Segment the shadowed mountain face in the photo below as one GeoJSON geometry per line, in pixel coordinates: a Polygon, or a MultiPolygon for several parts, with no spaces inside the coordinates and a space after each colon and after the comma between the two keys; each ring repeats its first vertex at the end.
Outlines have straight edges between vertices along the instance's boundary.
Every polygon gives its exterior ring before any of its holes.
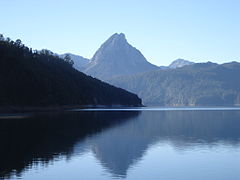
{"type": "Polygon", "coordinates": [[[102,80],[110,79],[114,77],[139,73],[153,70],[158,69],[158,67],[148,62],[144,56],[142,55],[140,51],[130,45],[127,41],[124,34],[121,33],[119,34],[116,33],[109,38],[97,51],[91,60],[89,64],[87,64],[83,72],[87,74],[102,80]]]}

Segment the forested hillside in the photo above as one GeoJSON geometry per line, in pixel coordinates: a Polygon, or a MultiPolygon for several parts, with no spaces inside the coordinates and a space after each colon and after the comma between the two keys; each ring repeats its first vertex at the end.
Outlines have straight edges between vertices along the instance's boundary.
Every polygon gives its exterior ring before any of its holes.
{"type": "Polygon", "coordinates": [[[207,63],[199,63],[175,69],[159,70],[132,76],[127,76],[113,79],[109,81],[112,84],[138,94],[143,100],[143,104],[148,105],[178,106],[193,105],[215,106],[232,105],[240,105],[240,63],[233,62],[220,65],[209,62],[207,63]]]}
{"type": "Polygon", "coordinates": [[[34,51],[30,48],[24,46],[20,40],[13,41],[0,35],[0,106],[48,106],[71,105],[137,105],[141,105],[141,100],[136,95],[119,88],[116,88],[108,84],[94,78],[88,76],[74,69],[71,59],[61,59],[49,50],[34,51]]]}

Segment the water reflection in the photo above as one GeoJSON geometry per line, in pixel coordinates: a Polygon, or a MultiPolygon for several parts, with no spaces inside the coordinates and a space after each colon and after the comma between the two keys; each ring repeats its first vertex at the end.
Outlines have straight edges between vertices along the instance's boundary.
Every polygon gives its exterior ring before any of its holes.
{"type": "Polygon", "coordinates": [[[141,159],[149,147],[154,144],[161,141],[171,143],[177,150],[186,150],[195,146],[204,146],[202,145],[213,146],[219,144],[217,143],[232,145],[239,145],[240,139],[240,112],[218,111],[208,111],[204,112],[196,111],[185,111],[151,112],[142,112],[141,115],[134,119],[116,127],[112,128],[101,133],[97,136],[93,137],[91,141],[92,145],[91,149],[102,164],[104,166],[115,176],[120,177],[126,177],[128,169],[141,159]]]}
{"type": "Polygon", "coordinates": [[[92,112],[73,112],[65,114],[37,117],[28,119],[8,120],[0,120],[1,144],[2,147],[0,151],[1,161],[0,167],[1,177],[10,177],[12,173],[16,173],[20,176],[23,171],[30,167],[35,163],[47,164],[54,160],[65,158],[70,160],[80,155],[84,155],[88,152],[93,153],[95,157],[108,172],[114,177],[127,178],[129,168],[136,166],[148,151],[155,144],[168,143],[178,151],[188,151],[194,148],[209,147],[214,148],[220,146],[226,146],[239,147],[240,143],[240,111],[164,111],[122,112],[118,111],[110,112],[92,112]]]}
{"type": "Polygon", "coordinates": [[[20,119],[0,119],[0,140],[1,144],[0,153],[0,178],[5,179],[10,178],[14,175],[15,176],[21,177],[21,173],[25,170],[30,169],[35,165],[40,163],[42,166],[46,166],[49,162],[63,158],[69,158],[74,155],[74,145],[88,136],[95,133],[103,131],[105,129],[115,125],[120,124],[129,119],[137,116],[140,112],[130,112],[126,113],[122,112],[98,112],[100,113],[92,112],[71,112],[73,113],[55,114],[45,114],[34,116],[30,118],[20,119]]]}

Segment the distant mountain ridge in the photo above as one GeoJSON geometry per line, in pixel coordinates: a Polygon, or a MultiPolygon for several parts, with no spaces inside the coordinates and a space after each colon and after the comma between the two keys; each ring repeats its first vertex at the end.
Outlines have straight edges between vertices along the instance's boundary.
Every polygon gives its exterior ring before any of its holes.
{"type": "Polygon", "coordinates": [[[83,67],[87,65],[90,61],[90,60],[79,55],[77,55],[70,53],[67,53],[59,55],[60,58],[63,58],[67,55],[69,55],[73,61],[74,62],[73,66],[76,70],[81,71],[83,70],[83,67]]]}
{"type": "Polygon", "coordinates": [[[130,76],[126,76],[112,79],[109,82],[115,86],[123,88],[131,92],[138,94],[139,97],[143,99],[143,105],[170,106],[209,106],[240,105],[240,63],[235,62],[227,63],[221,65],[209,62],[207,63],[198,63],[174,69],[159,70],[130,76]]]}
{"type": "Polygon", "coordinates": [[[83,70],[83,72],[94,77],[104,80],[119,76],[136,74],[137,73],[145,72],[158,69],[158,67],[148,62],[141,52],[129,44],[126,39],[124,33],[116,34],[112,35],[105,43],[104,42],[94,55],[89,64],[87,64],[83,70]]]}
{"type": "Polygon", "coordinates": [[[68,54],[74,62],[73,67],[79,71],[83,72],[88,75],[105,81],[113,78],[123,76],[136,74],[150,71],[160,69],[178,68],[193,64],[194,63],[183,59],[178,59],[174,61],[168,66],[157,66],[148,62],[146,58],[142,54],[139,50],[129,44],[126,39],[125,34],[121,33],[115,33],[101,45],[92,58],[88,59],[78,55],[67,53],[61,55],[58,57],[64,58],[68,54]]]}
{"type": "Polygon", "coordinates": [[[240,68],[239,63],[233,62],[220,65],[211,62],[203,63],[196,63],[182,59],[178,59],[174,61],[168,66],[160,66],[158,67],[149,63],[140,51],[130,45],[127,41],[124,34],[118,34],[116,33],[107,40],[98,50],[88,64],[83,67],[81,71],[87,74],[100,79],[114,85],[115,86],[120,87],[136,94],[143,99],[144,105],[169,106],[209,106],[240,105],[240,81],[236,78],[240,76],[240,68]]]}
{"type": "Polygon", "coordinates": [[[176,68],[180,68],[185,66],[194,64],[195,63],[187,60],[182,59],[178,59],[174,61],[167,67],[170,68],[175,69],[176,68]]]}

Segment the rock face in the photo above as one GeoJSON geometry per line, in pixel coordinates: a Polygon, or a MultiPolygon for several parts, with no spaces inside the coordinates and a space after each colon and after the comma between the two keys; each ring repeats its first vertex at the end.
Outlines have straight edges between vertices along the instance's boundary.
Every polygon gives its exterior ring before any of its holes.
{"type": "Polygon", "coordinates": [[[64,53],[66,54],[59,55],[59,57],[63,58],[68,54],[74,62],[74,63],[73,67],[79,71],[82,71],[84,66],[88,64],[90,61],[90,60],[81,56],[69,53],[64,53]]]}
{"type": "Polygon", "coordinates": [[[103,44],[101,46],[90,61],[90,63],[85,66],[83,72],[94,77],[98,78],[102,80],[106,80],[115,77],[134,74],[153,70],[158,69],[158,67],[148,62],[145,57],[141,53],[141,52],[129,44],[126,39],[124,33],[117,34],[117,33],[113,35],[103,44]]]}
{"type": "Polygon", "coordinates": [[[194,64],[194,62],[192,62],[182,59],[178,59],[174,61],[168,66],[168,67],[173,69],[183,67],[185,66],[194,64]]]}

